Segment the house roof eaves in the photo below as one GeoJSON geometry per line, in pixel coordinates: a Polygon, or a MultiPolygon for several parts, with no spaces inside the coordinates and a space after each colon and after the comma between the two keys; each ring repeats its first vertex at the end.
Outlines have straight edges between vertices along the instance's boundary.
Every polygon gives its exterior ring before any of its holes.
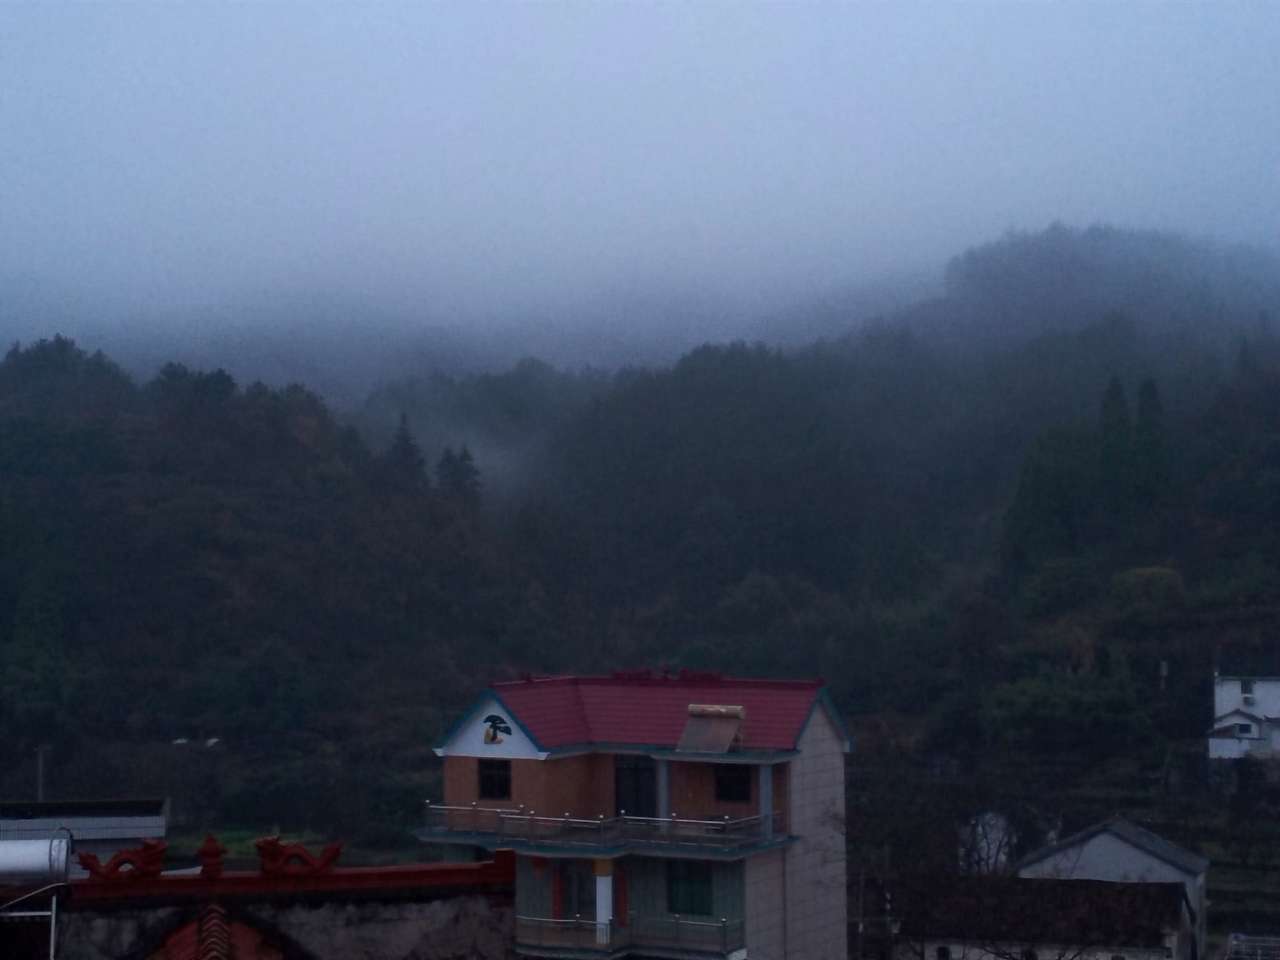
{"type": "Polygon", "coordinates": [[[1016,869],[1020,870],[1087,841],[1104,832],[1109,832],[1137,848],[1185,873],[1199,875],[1207,870],[1210,862],[1207,858],[1178,846],[1167,840],[1121,817],[1116,816],[1080,831],[1062,840],[1032,852],[1017,863],[1016,869]]]}

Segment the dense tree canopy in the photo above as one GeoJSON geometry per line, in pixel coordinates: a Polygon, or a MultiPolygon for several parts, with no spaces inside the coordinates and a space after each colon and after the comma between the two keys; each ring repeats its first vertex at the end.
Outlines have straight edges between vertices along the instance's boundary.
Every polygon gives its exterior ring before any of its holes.
{"type": "MultiPolygon", "coordinates": [[[[228,374],[169,365],[143,385],[61,337],[10,350],[0,368],[0,718],[6,728],[4,790],[23,795],[37,743],[52,744],[51,783],[62,794],[173,792],[188,822],[280,823],[397,838],[433,785],[428,746],[474,691],[501,674],[671,664],[759,674],[824,675],[846,711],[916,715],[926,749],[956,755],[1053,748],[1099,764],[1126,741],[1098,730],[1124,730],[1151,743],[1201,730],[1217,613],[1229,607],[1245,640],[1273,629],[1280,595],[1280,351],[1258,326],[1182,340],[1107,303],[1066,321],[1056,297],[1077,288],[1073,266],[1047,288],[1024,277],[1005,289],[1011,261],[1071,247],[1053,234],[1020,248],[1013,240],[959,260],[950,279],[959,323],[983,297],[1061,320],[958,351],[911,315],[793,351],[746,344],[704,345],[668,368],[562,372],[530,360],[503,374],[425,377],[384,387],[347,420],[302,386],[238,385],[228,374]]],[[[1078,268],[1087,279],[1101,269],[1091,253],[1078,268]]],[[[1086,251],[1119,241],[1087,236],[1086,251]]]]}

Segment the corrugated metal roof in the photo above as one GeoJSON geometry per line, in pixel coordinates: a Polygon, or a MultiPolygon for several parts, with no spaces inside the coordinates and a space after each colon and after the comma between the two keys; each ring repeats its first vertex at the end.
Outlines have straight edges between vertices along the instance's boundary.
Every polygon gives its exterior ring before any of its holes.
{"type": "Polygon", "coordinates": [[[11,839],[34,839],[51,837],[68,829],[75,840],[162,838],[166,831],[166,818],[156,816],[139,816],[135,817],[78,817],[26,819],[0,819],[0,837],[11,839]]]}

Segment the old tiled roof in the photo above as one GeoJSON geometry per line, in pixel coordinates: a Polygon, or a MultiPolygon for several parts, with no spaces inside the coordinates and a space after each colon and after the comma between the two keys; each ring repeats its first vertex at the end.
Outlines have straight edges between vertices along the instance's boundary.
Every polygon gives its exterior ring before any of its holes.
{"type": "Polygon", "coordinates": [[[1179,926],[1185,890],[1180,883],[1118,883],[1099,881],[984,876],[907,879],[894,892],[893,909],[901,921],[901,936],[922,941],[941,939],[979,944],[1038,944],[1084,947],[1163,947],[1165,934],[1179,926]]]}
{"type": "Polygon", "coordinates": [[[1204,872],[1210,866],[1207,858],[1177,845],[1121,817],[1113,817],[1032,853],[1021,861],[1021,866],[1039,862],[1062,851],[1083,843],[1102,832],[1110,833],[1144,852],[1193,876],[1204,872]]]}
{"type": "Polygon", "coordinates": [[[673,676],[637,672],[595,677],[561,677],[539,678],[494,684],[493,690],[543,750],[591,744],[630,745],[675,748],[688,720],[691,703],[743,706],[742,745],[743,750],[793,750],[810,714],[821,698],[821,682],[721,678],[717,675],[686,672],[673,676]]]}

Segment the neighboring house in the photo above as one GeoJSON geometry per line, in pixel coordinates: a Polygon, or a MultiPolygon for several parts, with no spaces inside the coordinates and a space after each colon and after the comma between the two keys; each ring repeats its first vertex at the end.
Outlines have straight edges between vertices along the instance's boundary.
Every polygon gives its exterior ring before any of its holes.
{"type": "Polygon", "coordinates": [[[1019,863],[1018,876],[1026,878],[1050,878],[1155,884],[1180,883],[1184,889],[1194,932],[1192,960],[1204,957],[1207,858],[1178,846],[1122,818],[1117,817],[1095,825],[1027,856],[1019,863]]]}
{"type": "Polygon", "coordinates": [[[766,960],[843,960],[847,955],[843,769],[850,742],[820,683],[737,679],[683,672],[678,677],[639,672],[600,677],[557,677],[496,684],[466,713],[436,752],[444,758],[444,803],[429,803],[422,840],[512,849],[516,852],[516,951],[528,957],[762,958],[766,960]]]}
{"type": "Polygon", "coordinates": [[[1269,758],[1280,756],[1280,677],[1227,675],[1215,672],[1214,683],[1214,720],[1208,735],[1210,760],[1237,759],[1247,756],[1269,758]]]}
{"type": "Polygon", "coordinates": [[[0,840],[35,840],[69,838],[72,857],[71,877],[84,876],[85,872],[76,863],[76,854],[91,853],[105,861],[119,851],[137,847],[145,840],[161,840],[165,837],[169,812],[169,800],[145,799],[135,800],[0,802],[0,840]]]}
{"type": "Polygon", "coordinates": [[[894,960],[1167,960],[1190,960],[1196,934],[1184,887],[1178,883],[1138,883],[983,876],[939,878],[901,885],[895,900],[894,960]]]}

